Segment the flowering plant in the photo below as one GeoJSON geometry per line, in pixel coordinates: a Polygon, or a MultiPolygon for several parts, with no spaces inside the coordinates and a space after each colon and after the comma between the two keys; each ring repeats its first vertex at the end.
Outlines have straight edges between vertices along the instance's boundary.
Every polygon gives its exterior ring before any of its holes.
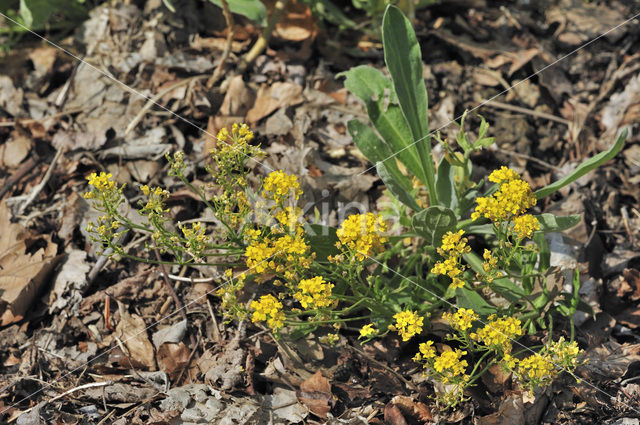
{"type": "Polygon", "coordinates": [[[623,133],[611,149],[581,164],[571,175],[536,191],[515,171],[504,166],[490,173],[486,181],[474,181],[471,153],[494,143],[483,119],[474,143],[464,130],[464,116],[454,145],[436,136],[445,153],[437,164],[432,159],[420,49],[410,24],[399,9],[390,6],[384,15],[382,35],[391,81],[374,68],[358,67],[346,72],[345,86],[364,101],[374,129],[354,119],[347,126],[357,146],[374,164],[392,199],[399,226],[391,229],[388,215],[369,212],[348,216],[337,229],[311,223],[297,203],[305,193],[297,176],[273,170],[254,187],[250,184],[248,160],[265,156],[255,143],[253,132],[243,123],[218,132],[218,145],[210,153],[210,185],[193,185],[182,152],[166,155],[171,174],[195,193],[214,218],[212,225],[197,221],[173,223],[166,205],[172,194],[165,188],[142,186],[139,213],[145,218],[134,220],[122,212],[126,188],[114,182],[110,174],[91,174],[88,179],[91,189],[84,196],[105,214],[87,227],[93,238],[116,257],[183,266],[213,265],[223,270],[218,295],[227,320],[247,320],[267,327],[277,339],[284,334],[295,338],[322,328],[324,342],[334,344],[340,340],[339,330],[356,330],[362,343],[391,334],[404,341],[423,338],[413,359],[422,366],[425,374],[445,386],[437,395],[442,403],[452,407],[464,399],[464,393],[492,364],[500,364],[524,387],[531,390],[550,381],[562,371],[573,373],[581,350],[573,339],[573,315],[579,306],[579,275],[575,274],[572,293],[555,293],[548,288],[549,251],[544,234],[564,230],[578,223],[579,216],[563,217],[535,213],[536,202],[612,158],[621,148],[627,133],[623,133]],[[147,234],[155,259],[134,255],[122,246],[122,236],[130,230],[147,234]],[[424,340],[423,334],[438,317],[445,320],[452,330],[445,340],[424,340]],[[552,321],[557,313],[569,317],[569,340],[553,338],[552,321]],[[539,347],[527,347],[519,341],[526,334],[534,335],[542,329],[548,330],[547,342],[539,347]]]}

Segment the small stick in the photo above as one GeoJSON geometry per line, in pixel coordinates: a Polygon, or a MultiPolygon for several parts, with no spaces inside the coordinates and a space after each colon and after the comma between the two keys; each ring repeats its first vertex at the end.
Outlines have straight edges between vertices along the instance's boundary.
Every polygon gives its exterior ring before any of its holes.
{"type": "Polygon", "coordinates": [[[38,119],[30,118],[20,119],[16,119],[12,121],[6,121],[0,122],[0,127],[12,127],[18,125],[24,125],[41,122],[51,119],[55,119],[63,116],[76,114],[84,111],[84,108],[77,108],[66,111],[63,111],[47,116],[38,119]]]}
{"type": "Polygon", "coordinates": [[[237,74],[242,74],[253,60],[265,49],[275,27],[286,7],[288,0],[278,0],[275,5],[271,16],[261,35],[251,48],[250,51],[245,54],[238,65],[237,70],[237,74]]]}
{"type": "Polygon", "coordinates": [[[491,101],[484,106],[493,107],[499,109],[509,110],[515,112],[526,114],[540,118],[542,118],[560,123],[569,126],[572,124],[569,120],[564,119],[548,113],[541,112],[526,108],[508,104],[502,102],[496,101],[491,101]]]}
{"type": "Polygon", "coordinates": [[[418,391],[418,388],[410,381],[405,378],[397,372],[385,364],[371,357],[364,352],[360,350],[353,346],[347,344],[347,347],[364,357],[369,361],[375,364],[391,373],[401,380],[406,386],[415,391],[418,391]]]}
{"type": "Polygon", "coordinates": [[[0,189],[0,199],[19,181],[29,172],[40,162],[40,158],[36,155],[35,159],[32,157],[27,160],[7,181],[2,189],[0,189]]]}
{"type": "Polygon", "coordinates": [[[233,39],[235,34],[233,17],[230,10],[227,0],[221,0],[223,12],[228,30],[228,34],[225,47],[222,56],[221,61],[211,77],[206,84],[206,88],[209,89],[219,80],[222,75],[222,71],[224,70],[231,51],[233,39]]]}
{"type": "Polygon", "coordinates": [[[57,151],[42,180],[31,192],[27,198],[24,202],[20,207],[16,215],[21,215],[24,211],[33,201],[42,190],[49,180],[55,167],[55,165],[62,154],[62,150],[60,147],[57,151]]]}
{"type": "Polygon", "coordinates": [[[209,311],[212,318],[213,325],[214,331],[214,335],[213,336],[214,342],[218,343],[222,341],[222,339],[216,318],[210,301],[208,297],[205,297],[206,299],[209,311]]]}
{"type": "Polygon", "coordinates": [[[193,283],[209,283],[216,280],[212,277],[208,278],[192,278],[184,277],[172,274],[167,275],[170,279],[182,282],[193,283]]]}
{"type": "MultiPolygon", "coordinates": [[[[160,266],[161,272],[165,285],[169,291],[174,301],[176,307],[179,311],[184,321],[188,322],[187,316],[185,312],[184,307],[168,278],[168,275],[164,264],[160,263],[159,266],[160,266]]],[[[155,240],[154,241],[154,252],[157,259],[160,262],[162,261],[155,240]]],[[[195,343],[194,335],[190,333],[190,340],[192,345],[196,344],[195,343]]]]}
{"type": "MultiPolygon", "coordinates": [[[[51,403],[66,396],[78,391],[90,388],[101,387],[109,386],[114,384],[113,379],[108,381],[91,383],[82,385],[71,389],[49,400],[44,402],[43,406],[51,403]]],[[[28,413],[32,410],[39,405],[36,405],[22,412],[21,415],[28,413]]],[[[12,419],[10,422],[14,421],[12,419]]]]}
{"type": "Polygon", "coordinates": [[[199,75],[187,78],[186,78],[170,86],[159,92],[148,100],[146,104],[145,104],[134,118],[129,124],[125,130],[124,134],[125,136],[131,132],[138,124],[153,105],[157,104],[159,100],[167,94],[176,89],[191,82],[206,78],[208,75],[199,75]]]}
{"type": "Polygon", "coordinates": [[[562,172],[561,168],[541,160],[532,156],[516,152],[514,152],[500,148],[496,147],[495,150],[503,154],[510,155],[510,156],[519,157],[536,163],[549,169],[554,170],[558,172],[562,172]]]}

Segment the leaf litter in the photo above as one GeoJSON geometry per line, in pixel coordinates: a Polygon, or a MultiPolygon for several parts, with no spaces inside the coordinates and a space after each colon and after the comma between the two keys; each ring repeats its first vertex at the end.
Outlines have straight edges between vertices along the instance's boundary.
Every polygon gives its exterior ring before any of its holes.
{"type": "MultiPolygon", "coordinates": [[[[152,108],[127,132],[146,101],[52,48],[39,46],[9,57],[12,71],[0,76],[0,176],[7,187],[0,210],[2,257],[0,275],[1,343],[0,407],[14,405],[4,419],[26,424],[57,420],[120,423],[232,423],[242,421],[357,423],[458,423],[507,424],[600,422],[609,417],[621,424],[635,423],[594,389],[561,381],[533,399],[513,391],[509,377],[492,371],[478,390],[474,407],[440,415],[430,399],[431,386],[422,382],[417,393],[400,380],[408,360],[392,338],[364,351],[366,356],[304,340],[297,356],[305,365],[288,358],[267,335],[241,334],[231,325],[215,325],[225,338],[213,342],[210,330],[211,313],[203,302],[188,307],[189,323],[176,317],[154,323],[176,309],[155,268],[106,262],[94,273],[99,258],[82,230],[84,176],[104,164],[123,184],[172,183],[162,179],[162,153],[180,147],[196,161],[212,147],[212,139],[159,108],[152,108]],[[29,195],[43,178],[47,166],[22,167],[30,161],[50,163],[56,149],[65,151],[61,161],[24,216],[8,209],[12,198],[29,195]],[[47,405],[47,401],[82,384],[111,381],[112,385],[83,389],[47,405]],[[80,381],[67,372],[100,354],[80,381]],[[20,400],[40,388],[31,405],[20,400]]],[[[324,199],[329,188],[332,210],[353,200],[372,206],[383,196],[373,172],[354,178],[370,166],[354,148],[344,128],[351,118],[364,116],[364,109],[334,76],[349,67],[368,62],[382,68],[379,53],[368,51],[356,58],[349,46],[372,45],[329,32],[314,22],[308,8],[297,2],[275,30],[274,42],[245,73],[207,91],[202,84],[216,66],[227,36],[224,21],[209,4],[202,14],[191,4],[173,16],[156,1],[147,2],[143,10],[132,4],[96,8],[73,38],[83,57],[148,96],[170,89],[158,102],[213,134],[232,121],[251,121],[272,156],[271,166],[301,175],[313,200],[324,199]],[[324,44],[345,47],[329,53],[324,44]]],[[[489,107],[482,111],[502,149],[483,154],[477,161],[488,168],[499,162],[509,163],[542,185],[590,155],[607,147],[622,126],[632,126],[632,135],[619,158],[575,183],[541,208],[580,214],[584,222],[556,244],[560,253],[570,244],[568,261],[581,269],[585,301],[595,309],[596,317],[584,317],[576,338],[587,347],[590,360],[579,375],[615,396],[623,391],[637,398],[638,316],[640,206],[636,87],[640,73],[640,56],[626,26],[511,90],[503,101],[519,108],[489,107]]],[[[562,0],[542,13],[532,5],[496,7],[480,2],[469,8],[429,8],[418,11],[417,33],[426,50],[424,69],[433,123],[444,123],[523,79],[631,15],[633,7],[617,0],[605,3],[562,0]]],[[[234,65],[260,31],[240,19],[232,46],[234,65]]],[[[177,196],[173,212],[194,219],[193,212],[177,196]]],[[[186,298],[190,285],[176,283],[176,291],[186,298]]]]}

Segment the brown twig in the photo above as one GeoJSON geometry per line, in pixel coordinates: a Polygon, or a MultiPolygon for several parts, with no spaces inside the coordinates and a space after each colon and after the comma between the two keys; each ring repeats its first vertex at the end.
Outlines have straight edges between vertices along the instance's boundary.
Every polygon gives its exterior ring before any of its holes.
{"type": "Polygon", "coordinates": [[[129,124],[125,130],[124,134],[125,136],[133,130],[139,123],[152,106],[157,104],[160,99],[169,93],[176,89],[193,81],[196,81],[202,79],[207,78],[207,75],[199,75],[186,78],[170,86],[159,92],[148,100],[146,104],[145,104],[134,118],[129,124]]]}
{"type": "Polygon", "coordinates": [[[568,126],[572,125],[570,121],[563,118],[558,117],[554,115],[525,108],[496,101],[491,101],[484,106],[491,107],[512,111],[530,115],[536,117],[554,121],[568,126]]]}
{"type": "Polygon", "coordinates": [[[278,0],[274,6],[274,10],[267,23],[267,25],[263,30],[261,35],[249,51],[242,58],[237,68],[237,73],[242,74],[253,60],[265,49],[275,27],[286,7],[288,0],[278,0]]]}
{"type": "Polygon", "coordinates": [[[230,10],[227,0],[221,0],[222,8],[228,30],[225,48],[224,49],[221,60],[210,79],[207,81],[206,86],[208,90],[213,87],[220,78],[225,67],[231,51],[233,39],[235,34],[233,17],[230,10]]]}
{"type": "Polygon", "coordinates": [[[369,361],[373,363],[387,371],[391,373],[399,379],[409,388],[415,391],[418,391],[418,388],[410,381],[405,378],[400,374],[385,364],[373,358],[362,351],[353,346],[347,344],[346,346],[350,349],[362,356],[369,361]]]}
{"type": "Polygon", "coordinates": [[[57,162],[62,154],[62,149],[58,149],[43,178],[39,184],[34,187],[25,200],[19,208],[16,215],[21,215],[25,210],[35,199],[42,190],[49,180],[51,176],[57,162]]]}
{"type": "MultiPolygon", "coordinates": [[[[170,294],[174,301],[176,307],[179,311],[183,320],[188,321],[188,319],[183,305],[174,289],[169,280],[165,265],[161,263],[162,261],[161,257],[154,239],[154,251],[156,258],[160,263],[159,265],[165,286],[169,290],[170,294]]],[[[195,340],[192,334],[190,332],[190,339],[192,346],[195,344],[195,340]]]]}
{"type": "Polygon", "coordinates": [[[41,160],[36,154],[35,158],[33,157],[29,158],[7,181],[2,189],[0,189],[0,199],[18,182],[34,168],[41,160]]]}

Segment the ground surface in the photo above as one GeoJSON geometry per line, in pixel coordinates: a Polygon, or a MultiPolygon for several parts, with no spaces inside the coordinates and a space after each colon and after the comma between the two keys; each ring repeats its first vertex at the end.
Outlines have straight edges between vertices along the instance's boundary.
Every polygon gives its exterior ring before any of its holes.
{"type": "MultiPolygon", "coordinates": [[[[201,296],[216,287],[219,276],[215,270],[170,270],[177,275],[215,278],[201,283],[174,282],[177,294],[186,308],[186,323],[180,316],[155,267],[128,262],[110,263],[96,254],[83,228],[95,215],[82,198],[88,173],[106,169],[127,185],[160,184],[171,188],[162,154],[179,148],[196,162],[214,141],[197,127],[212,133],[231,122],[246,121],[256,130],[272,167],[302,176],[309,205],[326,205],[328,223],[335,225],[342,205],[356,201],[375,211],[382,187],[373,169],[357,179],[350,178],[370,167],[353,145],[345,126],[351,118],[367,118],[363,108],[335,75],[360,63],[384,67],[379,41],[356,31],[339,32],[330,25],[316,25],[306,7],[289,8],[265,51],[239,76],[233,71],[260,32],[239,16],[227,70],[212,88],[206,88],[207,79],[220,63],[226,35],[224,19],[215,8],[189,0],[173,15],[158,0],[100,7],[70,38],[49,33],[60,45],[148,97],[174,86],[156,99],[162,106],[140,113],[146,100],[55,48],[27,35],[0,62],[0,174],[2,190],[0,248],[0,406],[2,423],[297,423],[429,423],[527,424],[540,423],[637,423],[640,389],[636,380],[640,363],[640,142],[640,24],[637,19],[567,57],[563,56],[639,12],[638,2],[565,0],[541,2],[457,0],[416,12],[416,29],[422,48],[433,130],[536,72],[541,72],[476,111],[489,121],[498,146],[476,157],[476,164],[489,170],[503,163],[516,168],[535,188],[558,179],[585,159],[608,147],[622,128],[629,125],[631,135],[621,155],[546,201],[540,209],[560,215],[582,214],[584,219],[560,244],[572,250],[558,261],[579,262],[584,297],[598,313],[581,324],[576,337],[592,361],[579,371],[584,383],[561,379],[534,399],[524,399],[501,374],[490,374],[458,410],[441,413],[430,399],[433,388],[409,361],[414,349],[391,337],[364,347],[347,331],[334,349],[315,338],[278,342],[251,325],[222,324],[215,296],[201,296]]],[[[170,212],[182,220],[194,218],[194,199],[185,191],[173,192],[170,212]]],[[[203,169],[192,168],[195,177],[203,178],[203,169]]],[[[450,126],[441,129],[444,135],[455,134],[450,126]]]]}

